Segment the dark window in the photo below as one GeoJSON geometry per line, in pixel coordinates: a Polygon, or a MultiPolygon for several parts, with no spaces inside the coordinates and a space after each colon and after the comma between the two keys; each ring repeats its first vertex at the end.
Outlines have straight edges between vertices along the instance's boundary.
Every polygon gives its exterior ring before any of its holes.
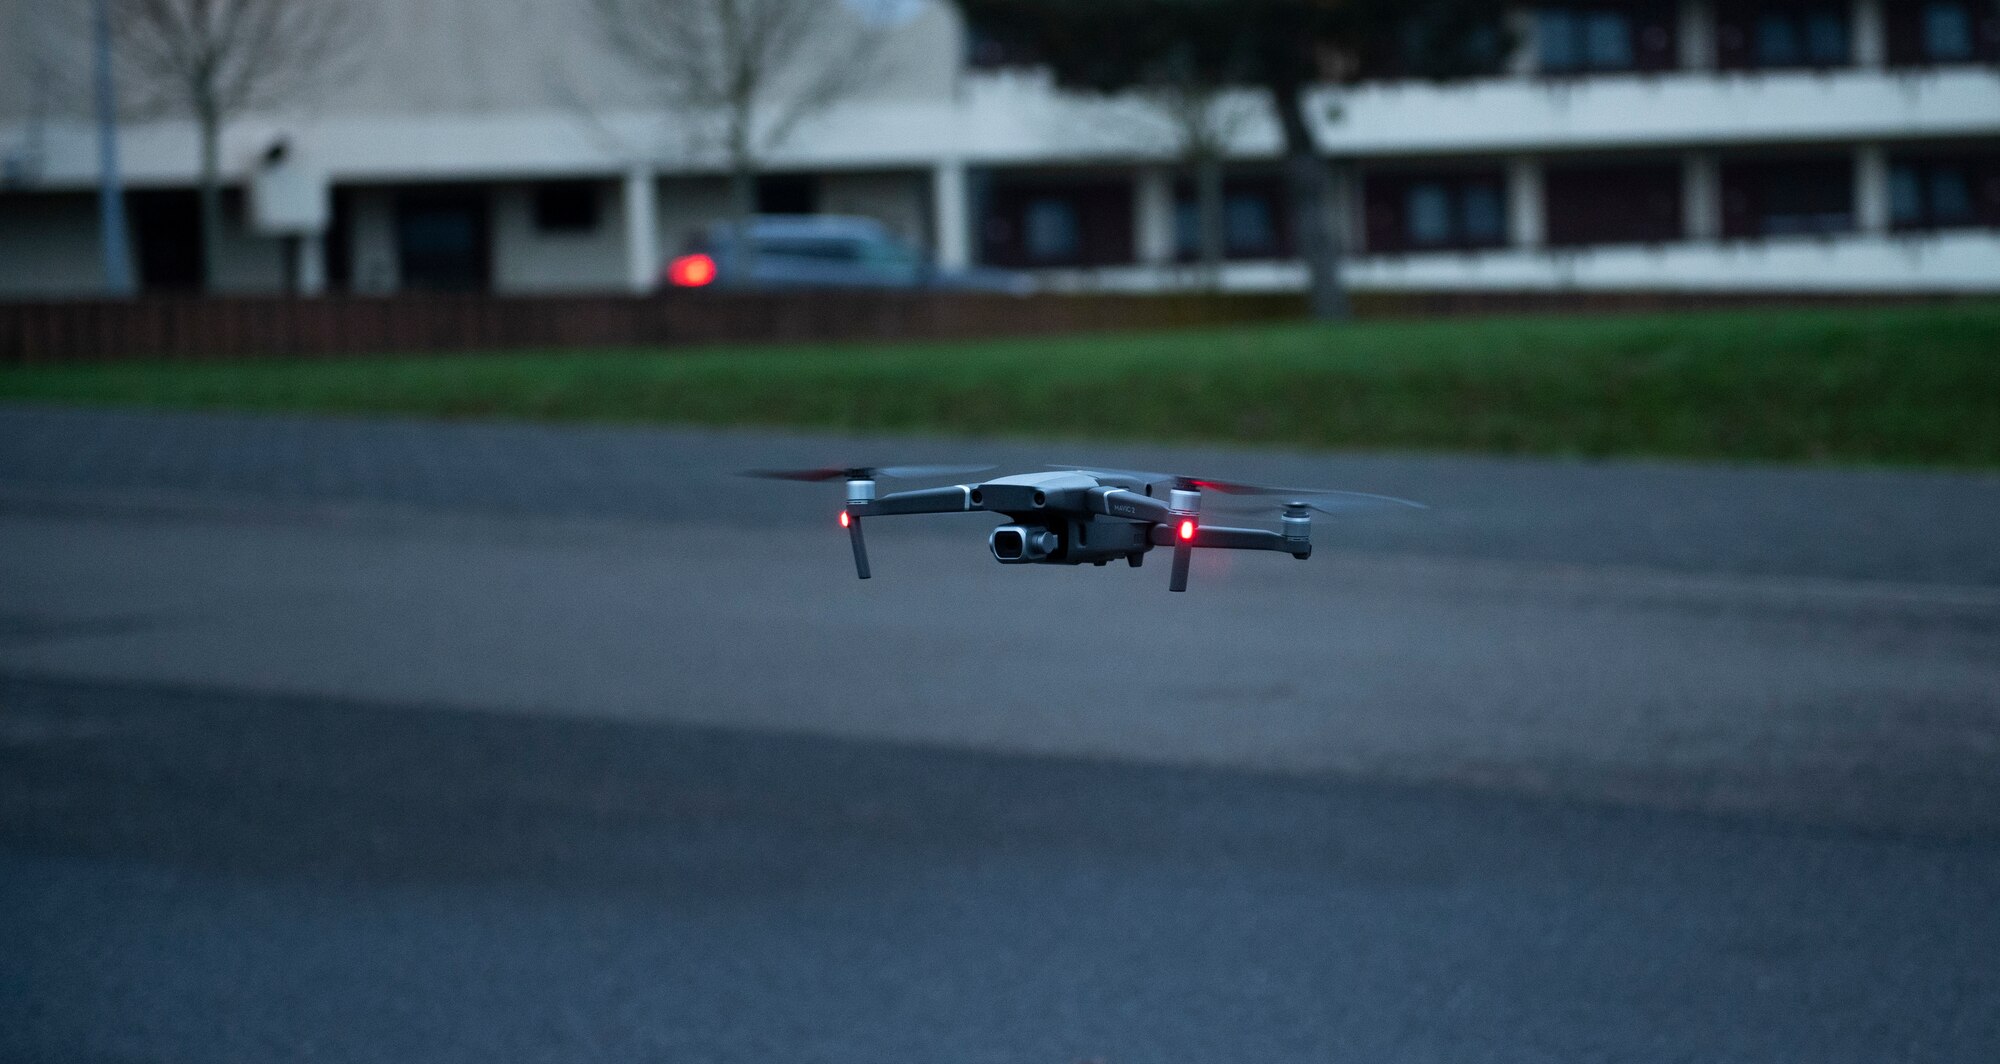
{"type": "Polygon", "coordinates": [[[2000,227],[2000,155],[1984,156],[1935,156],[1892,159],[1889,182],[1892,227],[1901,230],[1920,230],[1967,227],[2000,227]]]}
{"type": "Polygon", "coordinates": [[[1678,17],[1674,4],[1634,1],[1620,4],[1569,5],[1543,8],[1538,12],[1536,37],[1540,71],[1552,75],[1604,72],[1672,70],[1677,64],[1678,17]]]}
{"type": "Polygon", "coordinates": [[[996,181],[983,198],[980,233],[982,262],[1009,267],[1062,266],[1099,266],[1134,262],[1133,196],[1130,181],[1053,178],[996,181]]]}
{"type": "Polygon", "coordinates": [[[975,69],[992,70],[1014,68],[1031,68],[1043,65],[1043,59],[1033,48],[1009,35],[995,33],[975,23],[967,29],[965,40],[967,65],[975,69]]]}
{"type": "MultiPolygon", "coordinates": [[[[1269,259],[1290,257],[1292,251],[1282,183],[1275,178],[1247,177],[1225,180],[1221,222],[1225,259],[1269,259]]],[[[1176,256],[1184,262],[1200,258],[1199,212],[1195,188],[1191,182],[1180,182],[1176,188],[1176,256]]]]}
{"type": "Polygon", "coordinates": [[[760,178],[757,185],[757,212],[761,214],[800,215],[817,213],[819,192],[817,181],[809,175],[774,175],[760,178]]]}
{"type": "Polygon", "coordinates": [[[579,233],[595,231],[599,225],[600,199],[598,186],[588,182],[566,182],[541,183],[534,191],[534,213],[536,228],[544,232],[579,233]]]}
{"type": "Polygon", "coordinates": [[[1547,239],[1551,247],[1670,242],[1683,238],[1682,173],[1678,164],[1655,164],[1553,166],[1545,172],[1544,187],[1547,239]]]}
{"type": "Polygon", "coordinates": [[[201,288],[203,257],[198,193],[191,190],[144,190],[128,192],[126,197],[133,244],[137,280],[144,291],[193,291],[201,288]]]}
{"type": "Polygon", "coordinates": [[[2000,60],[2000,8],[1991,3],[1968,0],[1931,0],[1927,2],[1885,5],[1884,13],[1888,59],[1892,66],[1910,67],[2000,60]]]}
{"type": "Polygon", "coordinates": [[[1740,238],[1840,233],[1854,230],[1854,165],[1851,157],[1841,156],[1822,159],[1775,162],[1745,162],[1724,165],[1722,177],[1725,237],[1740,238]]]}
{"type": "Polygon", "coordinates": [[[483,191],[427,191],[403,194],[397,205],[397,237],[402,286],[410,290],[447,291],[485,291],[491,286],[489,212],[483,191]]]}
{"type": "Polygon", "coordinates": [[[1076,261],[1082,248],[1082,235],[1077,204],[1069,198],[1058,196],[1045,196],[1028,200],[1023,209],[1023,245],[1027,258],[1034,263],[1064,263],[1076,261]]]}
{"type": "Polygon", "coordinates": [[[1485,171],[1371,175],[1364,180],[1367,249],[1372,252],[1471,249],[1503,246],[1507,241],[1507,219],[1504,176],[1485,171]]]}
{"type": "Polygon", "coordinates": [[[1771,2],[1718,6],[1716,27],[1719,64],[1726,69],[1772,69],[1827,68],[1848,65],[1852,60],[1849,5],[1842,3],[1771,2]]]}

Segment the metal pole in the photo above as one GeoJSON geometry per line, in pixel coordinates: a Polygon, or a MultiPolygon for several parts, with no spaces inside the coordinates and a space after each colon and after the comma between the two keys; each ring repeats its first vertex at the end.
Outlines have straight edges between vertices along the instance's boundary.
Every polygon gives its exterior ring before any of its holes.
{"type": "Polygon", "coordinates": [[[109,0],[96,0],[94,16],[95,62],[95,89],[99,139],[99,198],[101,247],[106,292],[113,297],[130,297],[135,289],[127,241],[127,226],[118,154],[117,111],[112,56],[112,42],[109,0]]]}

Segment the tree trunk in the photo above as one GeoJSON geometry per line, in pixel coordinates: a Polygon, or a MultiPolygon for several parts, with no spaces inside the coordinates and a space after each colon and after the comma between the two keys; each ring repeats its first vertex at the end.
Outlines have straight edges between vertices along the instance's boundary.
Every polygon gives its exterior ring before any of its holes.
{"type": "Polygon", "coordinates": [[[753,166],[747,160],[739,160],[733,163],[729,179],[729,206],[732,222],[739,226],[746,222],[756,213],[758,176],[753,166]]]}
{"type": "Polygon", "coordinates": [[[1200,266],[1203,285],[1211,290],[1220,290],[1225,249],[1224,212],[1224,180],[1222,160],[1218,155],[1210,154],[1201,158],[1196,164],[1196,184],[1200,266]]]}
{"type": "Polygon", "coordinates": [[[1352,315],[1342,276],[1342,250],[1340,236],[1334,224],[1332,186],[1328,164],[1322,156],[1304,110],[1306,102],[1303,84],[1281,83],[1270,88],[1284,138],[1286,178],[1291,201],[1293,230],[1297,247],[1308,268],[1310,313],[1316,320],[1343,321],[1352,315]]]}
{"type": "Polygon", "coordinates": [[[201,247],[200,273],[203,292],[216,294],[223,221],[220,166],[220,142],[222,125],[219,112],[213,106],[199,109],[200,165],[198,193],[200,221],[201,247]]]}

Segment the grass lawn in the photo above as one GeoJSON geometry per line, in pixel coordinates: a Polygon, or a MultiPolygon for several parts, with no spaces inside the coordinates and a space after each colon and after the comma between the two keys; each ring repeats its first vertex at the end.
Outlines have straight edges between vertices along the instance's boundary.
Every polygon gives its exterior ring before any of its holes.
{"type": "Polygon", "coordinates": [[[340,361],[114,365],[0,369],[0,399],[92,404],[518,419],[783,425],[874,432],[925,432],[1244,442],[1315,448],[1378,448],[2000,467],[2000,303],[1983,302],[1893,309],[1824,309],[1573,318],[1539,317],[1372,323],[1335,327],[1302,324],[1030,341],[608,352],[550,352],[340,361]]]}

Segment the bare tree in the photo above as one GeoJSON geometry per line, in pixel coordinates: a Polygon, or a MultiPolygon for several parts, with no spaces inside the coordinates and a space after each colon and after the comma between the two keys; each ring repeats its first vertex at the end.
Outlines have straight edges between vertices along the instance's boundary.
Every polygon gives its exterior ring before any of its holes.
{"type": "Polygon", "coordinates": [[[1225,250],[1224,211],[1224,166],[1238,134],[1259,116],[1265,104],[1215,81],[1190,64],[1169,61],[1142,89],[1142,94],[1169,127],[1180,167],[1189,175],[1195,188],[1197,244],[1201,283],[1209,287],[1219,287],[1225,250]]]}
{"type": "Polygon", "coordinates": [[[226,125],[242,113],[281,105],[332,71],[358,44],[361,26],[356,0],[110,0],[112,21],[124,81],[142,113],[182,113],[197,122],[200,144],[199,198],[205,287],[212,288],[222,226],[220,144],[226,125]]]}
{"type": "Polygon", "coordinates": [[[849,97],[883,72],[884,27],[845,0],[591,0],[598,26],[611,48],[648,81],[661,103],[722,154],[729,171],[731,211],[739,219],[755,212],[757,176],[770,152],[780,146],[803,121],[849,97]]]}

